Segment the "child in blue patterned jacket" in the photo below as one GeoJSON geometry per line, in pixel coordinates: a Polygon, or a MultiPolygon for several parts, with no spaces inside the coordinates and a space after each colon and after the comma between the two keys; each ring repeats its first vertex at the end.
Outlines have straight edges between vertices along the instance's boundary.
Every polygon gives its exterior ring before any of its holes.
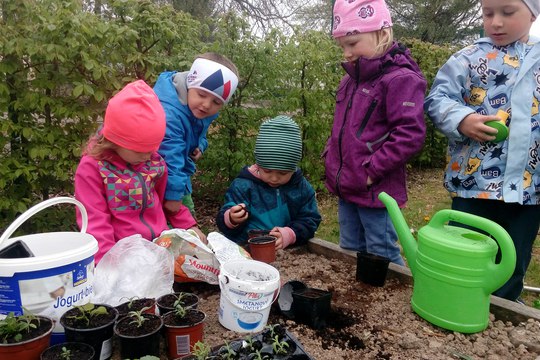
{"type": "Polygon", "coordinates": [[[485,37],[454,54],[438,72],[429,95],[425,102],[425,109],[435,125],[447,136],[449,157],[444,180],[444,185],[452,196],[452,208],[484,217],[494,221],[506,229],[513,240],[516,249],[517,261],[515,271],[509,280],[493,294],[517,302],[523,288],[523,280],[531,258],[532,247],[540,225],[540,132],[538,107],[540,96],[540,44],[538,38],[529,37],[529,29],[540,12],[540,2],[536,0],[481,0],[485,37]],[[501,141],[496,138],[498,131],[490,127],[485,122],[503,120],[509,129],[509,136],[501,141]],[[504,111],[501,116],[496,114],[500,110],[504,111]]]}
{"type": "Polygon", "coordinates": [[[299,127],[292,119],[286,116],[278,116],[263,123],[260,128],[255,147],[255,164],[243,168],[240,174],[231,184],[225,196],[225,203],[217,215],[217,224],[220,231],[229,239],[239,244],[247,243],[249,230],[270,230],[270,235],[277,237],[276,249],[283,249],[292,244],[301,245],[313,237],[321,221],[314,190],[297,166],[302,156],[302,142],[299,127]]]}

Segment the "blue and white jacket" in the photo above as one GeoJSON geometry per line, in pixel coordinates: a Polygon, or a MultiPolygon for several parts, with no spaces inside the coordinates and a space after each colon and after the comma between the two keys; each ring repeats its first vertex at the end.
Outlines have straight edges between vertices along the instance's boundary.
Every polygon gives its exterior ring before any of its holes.
{"type": "Polygon", "coordinates": [[[165,160],[168,168],[169,178],[166,189],[165,200],[181,200],[183,196],[192,192],[191,177],[196,172],[196,165],[189,155],[198,147],[203,153],[208,145],[206,135],[211,122],[217,118],[218,114],[202,119],[197,119],[187,105],[187,86],[186,79],[188,72],[177,72],[171,71],[160,74],[153,89],[157,95],[164,109],[166,116],[166,133],[158,152],[165,160]]]}
{"type": "Polygon", "coordinates": [[[444,184],[452,196],[501,200],[509,203],[532,204],[540,204],[540,128],[539,124],[540,74],[540,44],[538,38],[531,37],[527,43],[517,42],[502,47],[494,45],[489,38],[483,38],[454,54],[438,72],[429,95],[425,102],[425,110],[437,128],[449,138],[448,154],[449,160],[445,174],[444,184]],[[509,137],[500,143],[488,142],[477,142],[461,134],[457,129],[461,121],[468,115],[475,112],[486,115],[494,115],[500,109],[505,110],[511,114],[506,123],[509,128],[509,137]]]}

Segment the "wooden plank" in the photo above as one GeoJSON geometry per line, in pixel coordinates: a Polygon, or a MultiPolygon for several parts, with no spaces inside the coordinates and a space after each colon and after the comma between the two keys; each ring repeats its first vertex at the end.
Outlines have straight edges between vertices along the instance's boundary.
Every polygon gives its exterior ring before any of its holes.
{"type": "MultiPolygon", "coordinates": [[[[525,322],[529,319],[540,321],[540,310],[495,296],[492,295],[490,301],[490,312],[494,315],[497,320],[505,321],[509,321],[516,325],[521,322],[525,322]]],[[[308,249],[312,252],[329,258],[338,259],[346,262],[350,264],[356,264],[356,252],[342,249],[336,244],[317,238],[313,238],[308,243],[308,249]]],[[[403,283],[408,284],[413,284],[413,277],[409,268],[390,263],[389,266],[388,278],[396,278],[403,283]]]]}

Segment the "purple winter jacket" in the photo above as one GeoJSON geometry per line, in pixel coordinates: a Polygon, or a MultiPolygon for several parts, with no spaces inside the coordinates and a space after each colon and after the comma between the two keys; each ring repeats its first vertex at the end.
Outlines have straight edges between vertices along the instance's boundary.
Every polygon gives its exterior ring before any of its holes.
{"type": "Polygon", "coordinates": [[[401,207],[407,202],[406,177],[406,162],[422,149],[425,137],[425,124],[423,116],[423,104],[427,83],[418,66],[411,57],[408,49],[395,42],[388,52],[380,57],[371,59],[361,58],[352,63],[342,63],[347,73],[341,81],[337,93],[333,128],[324,151],[326,180],[325,184],[329,191],[344,200],[362,207],[381,208],[385,206],[376,198],[380,192],[384,191],[394,198],[401,207]],[[374,183],[368,188],[367,184],[368,175],[374,183]]]}

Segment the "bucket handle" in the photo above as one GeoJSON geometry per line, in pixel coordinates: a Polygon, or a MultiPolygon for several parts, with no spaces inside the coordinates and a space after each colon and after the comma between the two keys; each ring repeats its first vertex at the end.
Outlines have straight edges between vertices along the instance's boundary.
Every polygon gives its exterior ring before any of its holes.
{"type": "Polygon", "coordinates": [[[57,204],[64,203],[70,203],[76,205],[81,213],[82,219],[81,233],[85,233],[87,229],[88,221],[88,217],[87,212],[83,204],[77,200],[73,198],[69,197],[56,197],[44,201],[30,208],[22,214],[12,223],[8,227],[0,237],[0,246],[3,241],[8,239],[23,223],[33,215],[42,210],[46,208],[57,204]]]}

